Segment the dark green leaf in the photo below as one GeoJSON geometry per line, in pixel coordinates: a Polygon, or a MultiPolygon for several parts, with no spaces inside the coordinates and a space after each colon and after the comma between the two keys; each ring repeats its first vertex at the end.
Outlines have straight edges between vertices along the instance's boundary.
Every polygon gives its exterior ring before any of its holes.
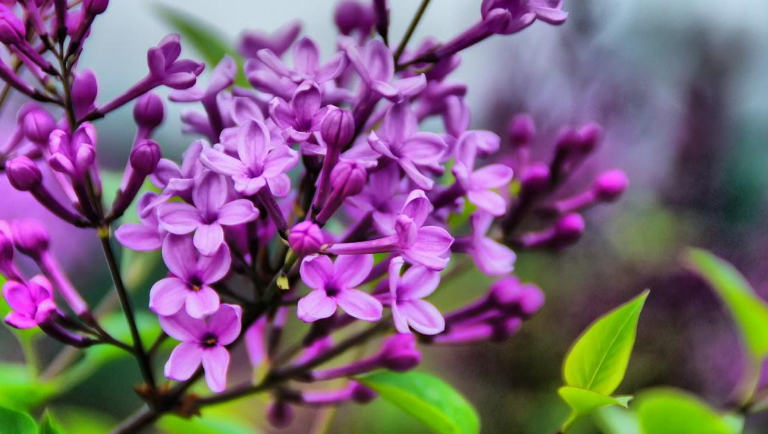
{"type": "Polygon", "coordinates": [[[592,391],[607,396],[614,392],[621,382],[625,374],[634,344],[639,316],[649,292],[645,290],[641,295],[600,318],[589,327],[578,339],[566,357],[563,370],[566,385],[592,391]]]}
{"type": "Polygon", "coordinates": [[[449,384],[433,376],[420,372],[397,373],[386,371],[382,371],[359,378],[359,381],[376,391],[384,399],[392,403],[407,413],[413,416],[428,426],[435,432],[441,434],[476,434],[480,432],[480,422],[477,414],[472,405],[449,384]]]}
{"type": "Polygon", "coordinates": [[[0,407],[0,434],[37,434],[38,430],[34,419],[29,415],[19,411],[4,407],[0,407]]]}

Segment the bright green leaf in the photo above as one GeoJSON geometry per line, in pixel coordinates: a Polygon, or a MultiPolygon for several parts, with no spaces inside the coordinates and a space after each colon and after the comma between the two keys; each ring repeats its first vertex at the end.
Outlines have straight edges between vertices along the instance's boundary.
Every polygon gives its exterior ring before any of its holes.
{"type": "Polygon", "coordinates": [[[34,419],[28,414],[8,408],[0,407],[0,434],[37,434],[38,430],[34,419]]]}
{"type": "Polygon", "coordinates": [[[634,412],[622,407],[614,406],[599,408],[594,414],[593,419],[596,425],[603,434],[641,434],[639,423],[634,412]]]}
{"type": "Polygon", "coordinates": [[[659,388],[644,392],[638,396],[636,410],[640,424],[642,434],[737,434],[741,432],[741,423],[731,415],[725,416],[718,414],[705,403],[695,396],[679,390],[668,388],[659,388]]]}
{"type": "Polygon", "coordinates": [[[760,363],[768,354],[768,304],[756,295],[747,281],[732,265],[706,251],[698,249],[690,249],[686,255],[687,262],[709,282],[728,308],[735,321],[748,348],[756,363],[760,363]]]}
{"type": "Polygon", "coordinates": [[[51,382],[43,382],[31,376],[28,367],[20,364],[0,364],[0,405],[10,405],[19,408],[32,408],[38,405],[56,393],[57,389],[55,384],[51,382]]]}
{"type": "Polygon", "coordinates": [[[639,296],[602,317],[592,324],[578,339],[567,355],[564,365],[564,378],[566,385],[588,390],[604,395],[609,395],[614,392],[621,382],[625,374],[634,344],[639,316],[649,292],[645,291],[639,296]]]}
{"type": "Polygon", "coordinates": [[[56,407],[56,413],[61,421],[61,425],[65,428],[67,433],[86,434],[100,434],[109,433],[119,421],[114,420],[109,416],[103,413],[81,407],[56,407]]]}
{"type": "Polygon", "coordinates": [[[59,423],[52,415],[49,411],[46,410],[40,423],[40,430],[39,434],[64,434],[66,433],[59,423]]]}
{"type": "Polygon", "coordinates": [[[569,386],[564,386],[557,391],[563,399],[572,409],[570,416],[564,425],[562,431],[566,431],[575,421],[590,414],[596,410],[603,407],[616,405],[626,407],[631,397],[624,396],[615,398],[587,390],[569,386]]]}
{"type": "Polygon", "coordinates": [[[243,62],[242,58],[222,36],[208,24],[175,9],[163,6],[157,6],[160,17],[185,38],[186,42],[190,43],[200,54],[209,67],[215,66],[227,54],[231,56],[236,62],[238,66],[238,74],[234,83],[239,86],[249,86],[243,72],[243,62]]]}
{"type": "Polygon", "coordinates": [[[480,422],[476,411],[470,403],[451,386],[442,380],[422,372],[395,373],[386,371],[382,371],[359,378],[359,381],[376,391],[383,398],[419,420],[428,426],[435,432],[441,434],[476,434],[480,432],[480,422]]]}
{"type": "Polygon", "coordinates": [[[201,417],[196,417],[191,419],[187,419],[177,416],[164,416],[158,423],[158,427],[164,432],[168,434],[209,434],[213,433],[220,434],[256,434],[259,432],[248,423],[218,414],[210,414],[207,412],[201,417]]]}

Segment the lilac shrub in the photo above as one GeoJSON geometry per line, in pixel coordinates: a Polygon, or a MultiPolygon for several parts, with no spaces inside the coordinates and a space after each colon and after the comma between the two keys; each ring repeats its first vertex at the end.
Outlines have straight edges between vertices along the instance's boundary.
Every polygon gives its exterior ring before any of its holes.
{"type": "Polygon", "coordinates": [[[478,7],[478,22],[445,43],[428,39],[414,49],[409,42],[430,1],[424,1],[399,45],[391,43],[387,1],[341,2],[334,15],[339,31],[336,53],[324,53],[294,22],[272,34],[249,32],[237,44],[243,57],[223,56],[203,85],[203,63],[182,58],[180,36],[170,34],[147,52],[147,75],[113,100],[99,103],[96,75],[78,65],[95,19],[107,10],[107,0],[77,2],[22,0],[0,4],[0,40],[14,61],[0,64],[0,74],[7,88],[33,101],[20,108],[15,129],[0,151],[0,165],[15,189],[28,192],[53,214],[76,227],[91,228],[99,239],[132,337],[127,343],[108,333],[48,250],[46,229],[27,220],[0,224],[0,270],[7,279],[3,292],[12,310],[5,322],[16,328],[39,328],[53,339],[78,348],[110,344],[130,353],[137,361],[144,383],[136,389],[147,405],[113,432],[135,433],[166,414],[197,415],[204,407],[268,391],[272,400],[266,419],[279,428],[290,424],[293,406],[325,407],[372,400],[377,394],[359,378],[375,370],[409,371],[421,362],[420,347],[506,340],[544,305],[543,291],[512,276],[517,250],[562,249],[578,241],[587,227],[581,213],[595,205],[619,199],[628,182],[619,169],[601,174],[590,189],[565,198],[558,192],[601,143],[602,129],[596,124],[562,128],[549,161],[532,161],[530,150],[537,142],[534,122],[527,114],[513,117],[505,136],[471,128],[466,86],[448,79],[461,63],[460,52],[492,36],[517,34],[536,21],[559,25],[567,19],[561,2],[550,0],[484,0],[478,7]],[[114,226],[116,240],[129,250],[160,251],[169,274],[155,283],[141,304],[155,314],[164,332],[151,347],[139,337],[141,332],[111,237],[114,226]],[[97,160],[99,137],[96,121],[131,103],[137,131],[118,191],[109,205],[97,160]],[[182,113],[183,131],[196,136],[178,163],[161,157],[162,146],[151,138],[164,118],[164,101],[151,91],[162,87],[171,88],[170,101],[197,106],[182,113]],[[496,280],[483,296],[451,311],[430,300],[432,295],[472,266],[496,280]],[[228,378],[231,349],[244,341],[254,369],[268,368],[264,378],[235,385],[228,378]],[[381,342],[375,353],[329,369],[323,365],[369,341],[381,342]],[[310,325],[298,343],[286,343],[282,333],[291,315],[310,325]],[[15,253],[31,257],[43,274],[30,278],[16,267],[15,253]],[[341,378],[351,382],[340,390],[302,390],[305,385],[341,378]],[[156,350],[167,337],[179,342],[158,373],[164,352],[156,350]],[[187,389],[203,377],[212,395],[187,394],[187,389]],[[442,132],[424,131],[422,122],[435,117],[443,122],[442,132]],[[134,202],[138,219],[119,221],[134,202]],[[250,87],[235,85],[238,74],[244,74],[250,87]]]}

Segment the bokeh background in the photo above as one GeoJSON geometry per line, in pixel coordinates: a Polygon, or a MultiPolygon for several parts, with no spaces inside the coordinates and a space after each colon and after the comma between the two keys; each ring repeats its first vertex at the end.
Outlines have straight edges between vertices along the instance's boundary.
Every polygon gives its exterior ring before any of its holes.
{"type": "MultiPolygon", "coordinates": [[[[463,64],[453,78],[468,83],[473,128],[493,129],[502,135],[510,115],[524,111],[533,114],[541,136],[534,154],[544,159],[559,126],[594,120],[605,125],[607,136],[597,158],[580,172],[585,184],[599,170],[616,167],[626,170],[632,186],[619,204],[587,213],[587,233],[579,244],[559,254],[519,254],[516,274],[543,287],[548,297],[544,310],[507,343],[428,350],[424,367],[452,382],[475,404],[482,418],[484,433],[553,433],[568,411],[557,397],[562,359],[571,342],[596,317],[646,288],[653,290],[640,322],[636,348],[622,392],[662,384],[693,390],[715,405],[725,403],[739,378],[743,356],[733,324],[705,284],[682,268],[679,255],[686,245],[707,248],[736,265],[762,295],[768,297],[768,11],[766,0],[622,0],[565,0],[571,16],[559,29],[539,23],[511,38],[496,37],[462,54],[463,64]]],[[[157,5],[169,5],[208,22],[233,42],[244,29],[272,30],[295,18],[304,22],[304,33],[317,40],[326,54],[335,47],[332,0],[134,0],[111,2],[109,11],[97,21],[82,62],[100,76],[100,100],[111,98],[145,75],[145,51],[172,30],[158,15],[157,5]]],[[[65,422],[95,432],[130,413],[139,403],[129,388],[137,378],[132,361],[115,361],[104,366],[87,382],[56,400],[54,407],[65,422]]],[[[54,246],[76,282],[90,300],[98,300],[110,287],[94,237],[77,233],[48,217],[54,246]]],[[[425,428],[383,401],[369,405],[344,407],[335,418],[329,433],[423,433],[425,428]]],[[[479,0],[433,0],[414,40],[430,35],[445,40],[479,19],[479,0]]],[[[127,156],[134,132],[128,107],[98,125],[103,166],[118,168],[127,156]]],[[[435,303],[446,308],[480,293],[490,280],[471,272],[443,285],[435,303]]],[[[15,193],[0,176],[0,219],[45,215],[26,196],[15,193]]],[[[166,155],[178,156],[192,138],[179,135],[179,105],[168,105],[167,121],[157,137],[166,155]]],[[[418,4],[415,0],[392,0],[392,38],[399,39],[418,4]]],[[[262,432],[263,402],[253,399],[237,404],[238,417],[252,418],[262,432]]],[[[23,360],[14,338],[0,327],[0,360],[23,360]]],[[[302,411],[289,432],[310,433],[316,414],[302,411]]],[[[748,433],[768,433],[766,419],[753,418],[748,433]]],[[[58,348],[44,341],[41,358],[49,360],[58,348]]],[[[599,432],[588,422],[577,427],[583,433],[599,432]]],[[[13,120],[11,112],[0,115],[0,128],[13,120]]]]}

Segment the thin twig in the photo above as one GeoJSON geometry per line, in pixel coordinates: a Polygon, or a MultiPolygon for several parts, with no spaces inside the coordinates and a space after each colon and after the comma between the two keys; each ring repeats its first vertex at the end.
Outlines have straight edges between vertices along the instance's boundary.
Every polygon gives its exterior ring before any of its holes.
{"type": "Polygon", "coordinates": [[[394,55],[394,63],[397,65],[405,49],[423,16],[425,11],[429,4],[431,0],[423,0],[419,7],[410,24],[402,41],[398,46],[394,55]]]}

